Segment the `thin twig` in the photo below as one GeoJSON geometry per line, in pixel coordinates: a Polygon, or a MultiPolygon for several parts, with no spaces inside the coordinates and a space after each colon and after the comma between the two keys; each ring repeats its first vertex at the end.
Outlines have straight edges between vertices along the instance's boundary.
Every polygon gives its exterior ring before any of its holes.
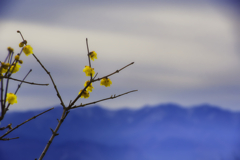
{"type": "Polygon", "coordinates": [[[16,137],[12,138],[6,138],[0,139],[3,141],[11,140],[14,139],[18,139],[20,137],[16,137]]]}
{"type": "Polygon", "coordinates": [[[36,83],[32,82],[24,81],[10,77],[0,76],[0,78],[7,78],[12,79],[12,80],[21,82],[33,85],[40,85],[47,86],[50,84],[44,84],[36,83]]]}
{"type": "MultiPolygon", "coordinates": [[[[87,49],[88,55],[87,53],[89,64],[90,69],[91,68],[91,64],[90,55],[88,43],[88,39],[86,37],[86,43],[87,49]]],[[[92,81],[92,76],[94,75],[90,74],[90,81],[92,81]]]]}
{"type": "MultiPolygon", "coordinates": [[[[7,77],[6,87],[4,96],[4,100],[3,104],[4,102],[4,108],[6,105],[6,99],[8,90],[9,80],[7,77]]],[[[5,112],[7,111],[5,108],[5,112]]],[[[4,116],[5,113],[2,115],[4,116]]],[[[9,104],[8,105],[9,107],[9,104]]],[[[8,107],[7,106],[7,108],[8,108],[8,107]]],[[[2,116],[2,118],[3,118],[3,117],[2,116]]]]}
{"type": "Polygon", "coordinates": [[[4,79],[1,79],[1,112],[0,121],[2,119],[5,111],[5,104],[3,100],[3,92],[4,94],[3,89],[3,83],[4,79]]]}
{"type": "Polygon", "coordinates": [[[18,86],[18,87],[15,92],[15,96],[16,94],[20,88],[23,82],[27,77],[30,73],[31,71],[32,73],[32,69],[30,69],[28,73],[26,75],[18,86]]]}
{"type": "Polygon", "coordinates": [[[85,88],[81,90],[83,91],[79,94],[78,95],[69,105],[67,108],[70,109],[81,96],[87,88],[87,87],[91,85],[92,81],[91,79],[90,82],[84,87],[85,88]]]}
{"type": "MultiPolygon", "coordinates": [[[[42,160],[46,153],[52,142],[55,137],[56,136],[60,134],[57,133],[61,125],[70,111],[68,110],[73,109],[79,107],[83,107],[81,106],[75,106],[71,108],[68,107],[63,109],[63,112],[60,120],[56,119],[58,120],[58,124],[55,129],[56,130],[54,130],[50,128],[52,132],[52,135],[49,140],[43,151],[38,160],[42,160]]],[[[102,101],[110,99],[113,99],[129,93],[137,91],[138,90],[133,90],[128,92],[115,96],[115,95],[108,98],[93,102],[86,104],[84,106],[96,103],[102,101]]],[[[86,87],[88,87],[87,85],[86,87]]]]}
{"type": "Polygon", "coordinates": [[[114,74],[118,73],[122,70],[131,65],[135,63],[133,62],[125,66],[118,70],[117,70],[114,72],[106,76],[104,76],[100,78],[94,79],[93,82],[101,80],[101,79],[109,77],[113,75],[114,74]]]}
{"type": "Polygon", "coordinates": [[[89,55],[90,54],[89,49],[88,43],[88,39],[86,37],[86,42],[87,50],[88,54],[87,54],[89,62],[89,67],[91,67],[91,63],[89,55]]]}
{"type": "Polygon", "coordinates": [[[125,68],[135,63],[133,62],[125,66],[118,70],[117,70],[114,72],[106,76],[96,79],[92,78],[94,79],[90,79],[90,81],[86,87],[84,87],[84,89],[82,91],[75,99],[68,107],[69,108],[71,108],[75,103],[81,96],[82,94],[90,84],[96,81],[98,81],[106,77],[108,77],[114,74],[119,72],[125,68]]]}
{"type": "Polygon", "coordinates": [[[96,75],[92,78],[95,79],[97,77],[98,73],[96,73],[96,75]]]}
{"type": "Polygon", "coordinates": [[[137,90],[131,90],[133,91],[126,92],[122,94],[115,96],[117,95],[110,96],[112,97],[107,98],[92,102],[84,104],[81,104],[77,106],[76,105],[71,108],[72,109],[73,109],[77,108],[82,107],[93,104],[103,101],[116,98],[124,95],[132,92],[139,91],[137,90]]]}
{"type": "Polygon", "coordinates": [[[56,135],[57,137],[58,133],[57,133],[61,125],[65,119],[69,112],[67,108],[64,108],[63,111],[62,115],[60,120],[58,120],[58,125],[56,127],[54,131],[52,130],[54,129],[51,129],[52,133],[52,135],[49,140],[43,151],[40,156],[38,160],[42,160],[46,153],[52,142],[56,135]]]}
{"type": "Polygon", "coordinates": [[[32,120],[33,119],[34,119],[39,116],[53,109],[55,109],[53,108],[55,107],[51,108],[35,116],[34,116],[31,118],[18,125],[12,129],[7,131],[5,134],[0,137],[0,140],[3,140],[3,136],[4,137],[10,133],[14,130],[26,123],[32,120]]]}
{"type": "MultiPolygon", "coordinates": [[[[6,99],[8,90],[9,82],[9,78],[7,78],[6,87],[4,97],[5,95],[4,100],[4,106],[6,106],[6,99]]],[[[6,71],[5,76],[10,77],[12,73],[11,72],[9,73],[11,67],[9,67],[7,73],[6,71]]],[[[12,70],[13,71],[16,65],[16,62],[12,70]]],[[[11,63],[11,62],[12,61],[8,62],[11,63]]],[[[7,111],[6,109],[5,111],[7,111]]],[[[9,106],[9,105],[8,104],[8,106],[9,106]]],[[[8,108],[8,107],[7,106],[7,108],[8,108]]],[[[2,118],[3,118],[3,117],[2,116],[2,118]]]]}
{"type": "MultiPolygon", "coordinates": [[[[4,102],[4,107],[6,107],[6,109],[4,109],[4,113],[2,114],[3,116],[0,118],[3,119],[4,115],[5,114],[6,114],[7,111],[10,105],[9,103],[7,107],[6,106],[6,101],[8,90],[9,83],[9,79],[13,73],[11,72],[10,71],[11,67],[10,66],[5,74],[6,77],[7,75],[7,80],[6,85],[4,101],[3,104],[4,102]]],[[[9,64],[11,64],[11,60],[14,53],[12,51],[11,53],[13,54],[9,54],[10,56],[8,60],[9,64]]],[[[17,64],[15,59],[12,63],[12,66],[14,64],[12,71],[14,71],[14,70],[17,64]]]]}
{"type": "Polygon", "coordinates": [[[21,36],[24,42],[24,39],[22,33],[18,30],[17,29],[17,34],[18,32],[21,36]]]}
{"type": "Polygon", "coordinates": [[[58,98],[59,98],[61,103],[60,104],[65,108],[66,108],[64,103],[57,88],[57,86],[56,86],[54,81],[50,73],[43,65],[40,61],[36,56],[35,54],[32,54],[41,66],[49,76],[55,89],[57,93],[58,98]]]}
{"type": "Polygon", "coordinates": [[[7,58],[8,60],[11,52],[9,52],[4,61],[5,64],[7,60],[7,58]]]}
{"type": "Polygon", "coordinates": [[[24,47],[23,46],[20,52],[19,55],[20,57],[22,53],[24,47]]]}
{"type": "MultiPolygon", "coordinates": [[[[24,81],[30,73],[32,70],[31,68],[30,70],[26,75],[21,82],[18,86],[18,87],[15,92],[14,94],[16,95],[21,86],[23,82],[22,81],[24,81]]],[[[7,112],[10,105],[10,103],[8,103],[8,106],[6,108],[6,112],[7,112]]]]}
{"type": "MultiPolygon", "coordinates": [[[[60,121],[58,118],[58,123],[55,129],[56,130],[51,129],[52,133],[52,134],[48,142],[38,160],[42,160],[51,144],[53,140],[58,134],[59,133],[57,133],[60,127],[68,114],[69,114],[70,110],[71,109],[79,107],[83,107],[80,105],[81,106],[76,106],[72,107],[75,103],[81,96],[83,93],[92,82],[97,81],[103,79],[101,78],[100,78],[97,80],[92,79],[92,74],[90,77],[90,82],[88,83],[87,84],[82,91],[73,101],[70,101],[70,103],[68,107],[65,107],[60,96],[53,80],[50,74],[37,58],[34,54],[33,55],[42,67],[49,75],[56,90],[58,96],[63,106],[63,111],[60,121]]],[[[129,93],[137,91],[138,90],[133,90],[128,92],[115,96],[117,95],[112,96],[108,98],[93,102],[84,105],[84,106],[96,103],[102,101],[110,99],[113,99],[129,93]]],[[[130,65],[131,65],[135,62],[133,62],[122,68],[121,69],[114,72],[113,73],[103,77],[108,77],[114,74],[119,72],[130,65]]],[[[88,51],[89,67],[91,67],[91,64],[89,54],[88,41],[86,38],[87,49],[88,51]]],[[[95,75],[94,79],[96,77],[95,75]]]]}
{"type": "Polygon", "coordinates": [[[1,127],[0,130],[4,130],[8,128],[9,130],[9,127],[7,126],[5,127],[1,127]]]}

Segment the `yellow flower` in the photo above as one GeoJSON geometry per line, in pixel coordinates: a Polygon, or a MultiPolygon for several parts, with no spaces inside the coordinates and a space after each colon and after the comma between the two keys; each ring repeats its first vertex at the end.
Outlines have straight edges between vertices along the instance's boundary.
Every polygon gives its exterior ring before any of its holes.
{"type": "Polygon", "coordinates": [[[97,53],[94,51],[93,51],[89,53],[89,57],[92,58],[90,59],[94,61],[94,59],[97,59],[97,53]]]}
{"type": "Polygon", "coordinates": [[[15,73],[18,72],[21,67],[17,62],[15,66],[15,63],[11,66],[10,71],[11,73],[15,73]]]}
{"type": "Polygon", "coordinates": [[[6,101],[11,104],[17,103],[17,96],[15,94],[11,93],[7,93],[7,96],[6,101]]]}
{"type": "Polygon", "coordinates": [[[11,65],[8,63],[1,62],[1,66],[2,70],[1,68],[1,73],[6,73],[8,69],[8,67],[11,65]]]}
{"type": "Polygon", "coordinates": [[[8,72],[7,71],[7,69],[4,69],[2,66],[1,68],[1,74],[4,73],[8,72]]]}
{"type": "MultiPolygon", "coordinates": [[[[90,92],[92,92],[92,89],[94,89],[93,85],[92,87],[92,82],[87,88],[86,90],[90,92]]],[[[85,82],[84,86],[86,87],[88,85],[90,81],[89,80],[85,82]]]]}
{"type": "Polygon", "coordinates": [[[87,73],[86,74],[86,76],[91,76],[92,74],[92,77],[95,73],[94,68],[88,67],[90,66],[85,66],[85,69],[84,67],[83,72],[87,73]]]}
{"type": "Polygon", "coordinates": [[[23,47],[23,52],[27,55],[25,56],[30,56],[28,55],[33,54],[33,48],[29,45],[25,45],[27,46],[23,47]]]}
{"type": "Polygon", "coordinates": [[[81,94],[81,98],[88,98],[90,96],[89,92],[85,90],[84,92],[82,93],[82,90],[80,90],[79,94],[81,94]],[[81,93],[82,93],[82,94],[81,93]]]}
{"type": "Polygon", "coordinates": [[[7,69],[10,65],[11,64],[7,63],[1,62],[1,66],[5,69],[7,69]]]}
{"type": "Polygon", "coordinates": [[[112,83],[112,81],[108,78],[104,78],[102,79],[101,79],[100,83],[101,87],[103,84],[105,87],[109,87],[112,83]]]}
{"type": "Polygon", "coordinates": [[[18,44],[20,45],[19,46],[20,48],[24,46],[24,43],[22,42],[18,44]]]}

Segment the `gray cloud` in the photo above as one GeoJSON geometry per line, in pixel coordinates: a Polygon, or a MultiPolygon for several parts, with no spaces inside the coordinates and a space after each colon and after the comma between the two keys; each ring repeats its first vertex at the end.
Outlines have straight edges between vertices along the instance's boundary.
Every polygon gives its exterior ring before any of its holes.
{"type": "MultiPolygon", "coordinates": [[[[147,4],[143,1],[137,4],[132,1],[131,3],[123,2],[95,4],[93,1],[76,3],[71,1],[56,4],[49,0],[47,4],[42,1],[33,2],[27,1],[22,1],[13,5],[11,11],[7,11],[0,18],[0,40],[1,46],[7,47],[9,44],[16,47],[21,38],[15,33],[17,29],[21,30],[28,41],[34,48],[34,52],[42,61],[52,74],[67,104],[76,95],[87,78],[82,71],[83,67],[87,64],[85,37],[89,38],[90,50],[95,50],[98,54],[98,60],[93,62],[95,70],[102,76],[114,71],[133,61],[137,62],[112,78],[114,86],[107,88],[103,88],[98,84],[94,84],[95,89],[91,96],[94,101],[115,94],[119,94],[134,89],[140,89],[137,93],[111,101],[101,103],[104,107],[116,108],[128,106],[135,108],[148,104],[174,102],[188,106],[203,103],[210,103],[231,109],[239,109],[240,96],[239,71],[240,60],[236,46],[237,40],[233,17],[228,10],[220,5],[211,4],[206,1],[191,3],[187,1],[180,3],[151,2],[147,4]]],[[[59,104],[53,86],[44,87],[29,86],[25,85],[19,94],[19,105],[26,109],[34,107],[47,107],[51,105],[59,104]],[[40,104],[37,99],[41,99],[40,104]]],[[[21,70],[27,72],[29,68],[33,68],[29,81],[45,82],[51,83],[48,77],[32,57],[24,57],[24,63],[21,70]]],[[[0,47],[1,52],[5,53],[5,48],[0,47]]],[[[91,99],[85,100],[80,101],[87,102],[91,99]]],[[[1,55],[1,59],[5,56],[1,55]]]]}

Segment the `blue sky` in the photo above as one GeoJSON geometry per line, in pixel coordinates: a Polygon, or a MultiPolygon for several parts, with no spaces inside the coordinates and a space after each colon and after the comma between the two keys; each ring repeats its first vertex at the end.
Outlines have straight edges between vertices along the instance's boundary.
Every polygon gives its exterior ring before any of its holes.
{"type": "MultiPolygon", "coordinates": [[[[107,88],[100,86],[98,82],[94,83],[94,89],[89,99],[80,99],[77,104],[93,101],[132,90],[136,89],[140,91],[116,99],[103,102],[99,104],[112,110],[124,107],[137,108],[147,105],[172,102],[177,103],[186,107],[206,103],[233,110],[240,110],[240,79],[239,30],[239,3],[232,1],[197,0],[193,1],[184,0],[176,1],[149,1],[145,0],[139,1],[82,1],[73,0],[67,1],[39,0],[33,1],[27,0],[1,1],[0,16],[0,42],[1,60],[5,59],[6,49],[9,45],[14,48],[17,54],[20,50],[17,45],[22,39],[15,31],[20,30],[34,49],[34,53],[51,73],[66,104],[75,98],[86,80],[88,79],[82,71],[85,65],[88,65],[86,44],[84,39],[89,38],[89,47],[98,53],[98,59],[91,63],[100,77],[110,73],[132,62],[136,63],[112,77],[112,86],[107,88]]],[[[39,65],[32,56],[21,56],[24,62],[20,72],[13,76],[21,79],[30,68],[34,70],[26,80],[41,83],[51,83],[48,87],[33,86],[24,84],[19,91],[18,98],[18,104],[12,106],[10,110],[23,110],[49,107],[60,103],[48,76],[39,65]]],[[[18,84],[13,81],[9,90],[14,92],[18,84]]]]}

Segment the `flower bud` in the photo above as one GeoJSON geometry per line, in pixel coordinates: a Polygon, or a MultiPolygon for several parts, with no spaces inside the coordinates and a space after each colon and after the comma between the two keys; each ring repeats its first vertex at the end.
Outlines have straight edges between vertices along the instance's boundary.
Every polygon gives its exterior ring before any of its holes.
{"type": "Polygon", "coordinates": [[[12,129],[12,123],[11,123],[7,125],[7,128],[12,129]]]}
{"type": "Polygon", "coordinates": [[[26,46],[27,44],[27,40],[24,40],[23,42],[26,46]]]}
{"type": "Polygon", "coordinates": [[[7,48],[10,53],[11,53],[15,50],[13,48],[9,47],[7,48]]]}
{"type": "Polygon", "coordinates": [[[19,55],[16,55],[15,58],[16,61],[19,61],[20,57],[19,55]]]}
{"type": "Polygon", "coordinates": [[[22,42],[20,42],[19,45],[20,48],[24,46],[24,43],[22,42]]]}
{"type": "Polygon", "coordinates": [[[5,69],[7,69],[10,65],[11,64],[7,63],[1,62],[2,67],[5,69]]]}
{"type": "Polygon", "coordinates": [[[10,63],[6,63],[7,67],[11,66],[10,65],[10,63]]]}

